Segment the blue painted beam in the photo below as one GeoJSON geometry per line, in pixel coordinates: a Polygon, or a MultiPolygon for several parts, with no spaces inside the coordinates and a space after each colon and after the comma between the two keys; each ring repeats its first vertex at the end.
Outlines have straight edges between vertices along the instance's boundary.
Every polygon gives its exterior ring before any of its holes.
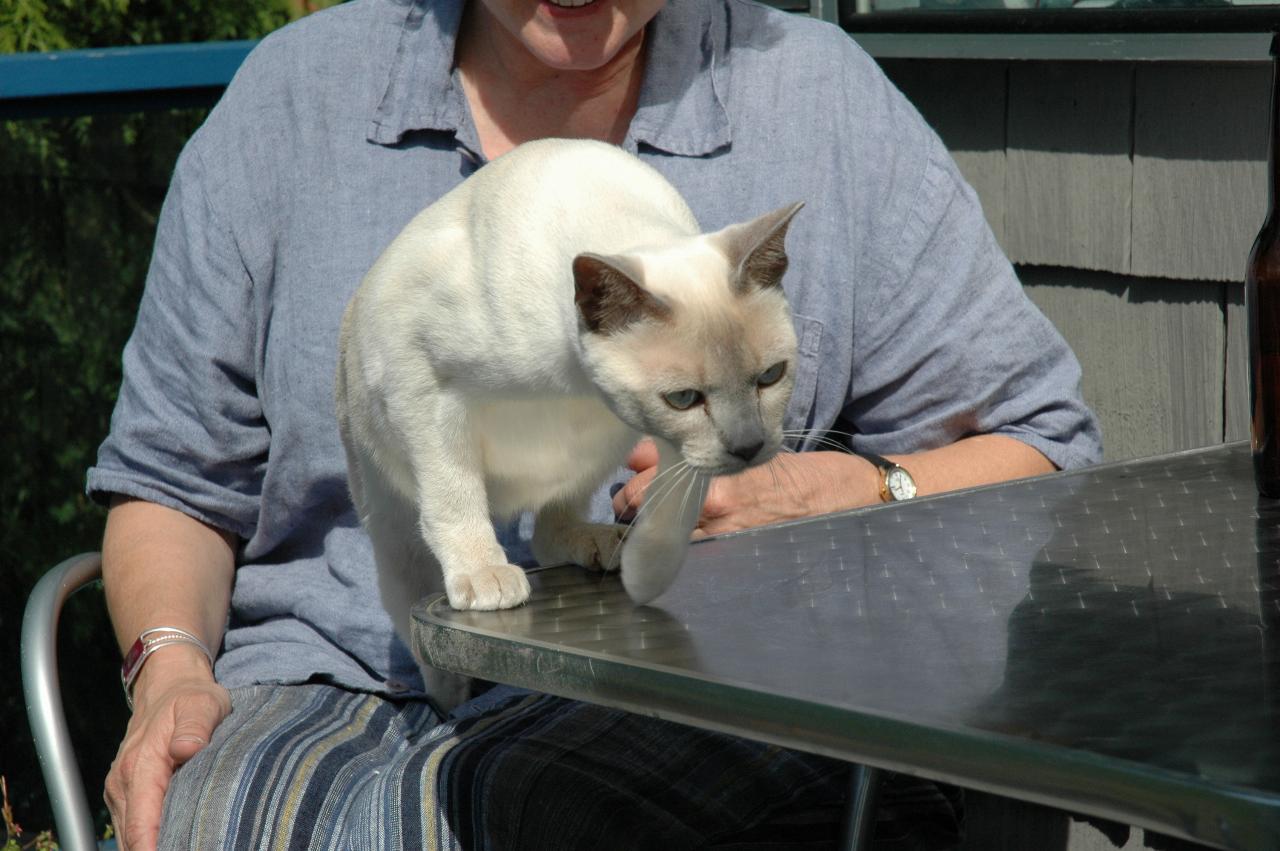
{"type": "Polygon", "coordinates": [[[0,119],[59,114],[82,114],[105,111],[166,108],[210,104],[216,100],[256,41],[228,41],[0,55],[0,119]]]}

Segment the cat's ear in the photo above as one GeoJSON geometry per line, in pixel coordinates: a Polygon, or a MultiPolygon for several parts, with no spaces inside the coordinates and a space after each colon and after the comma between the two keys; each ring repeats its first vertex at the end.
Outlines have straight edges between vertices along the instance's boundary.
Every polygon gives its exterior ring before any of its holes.
{"type": "Polygon", "coordinates": [[[608,257],[584,252],[573,259],[573,272],[575,284],[575,301],[585,327],[592,332],[606,335],[618,332],[636,321],[646,318],[663,319],[670,315],[670,307],[643,288],[637,281],[641,272],[628,258],[620,256],[608,257]]]}
{"type": "Polygon", "coordinates": [[[779,286],[788,265],[784,244],[789,223],[804,204],[797,202],[761,216],[749,222],[729,226],[714,236],[735,271],[735,284],[743,292],[757,287],[764,288],[779,286]]]}

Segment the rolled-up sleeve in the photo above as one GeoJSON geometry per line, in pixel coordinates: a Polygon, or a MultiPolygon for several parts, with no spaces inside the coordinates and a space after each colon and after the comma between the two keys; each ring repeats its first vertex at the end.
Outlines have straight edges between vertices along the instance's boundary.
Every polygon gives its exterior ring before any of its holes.
{"type": "Polygon", "coordinates": [[[98,501],[113,493],[137,497],[171,507],[245,538],[250,537],[257,521],[263,473],[269,446],[269,430],[257,393],[259,336],[252,280],[230,225],[209,200],[210,175],[193,140],[180,159],[159,219],[154,251],[136,323],[123,355],[124,376],[109,433],[87,478],[87,491],[98,501]]]}
{"type": "Polygon", "coordinates": [[[1097,462],[1101,456],[1101,436],[1096,419],[1081,397],[1079,362],[1054,326],[1025,295],[1013,269],[996,242],[974,191],[965,183],[936,137],[920,182],[896,240],[889,242],[875,269],[875,285],[858,294],[857,314],[861,317],[854,342],[854,374],[844,417],[858,424],[860,448],[881,452],[902,452],[939,446],[976,434],[1005,434],[1033,446],[1061,469],[1097,462]]]}

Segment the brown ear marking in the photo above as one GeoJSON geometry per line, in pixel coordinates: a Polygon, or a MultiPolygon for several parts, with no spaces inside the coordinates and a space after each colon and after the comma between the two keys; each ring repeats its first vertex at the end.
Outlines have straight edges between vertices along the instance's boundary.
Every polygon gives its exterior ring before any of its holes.
{"type": "Polygon", "coordinates": [[[607,335],[615,333],[644,318],[666,319],[670,314],[670,307],[642,287],[631,275],[637,270],[625,271],[623,267],[632,265],[623,258],[613,258],[584,252],[575,257],[572,265],[575,284],[575,302],[584,325],[590,332],[607,335]]]}
{"type": "Polygon", "coordinates": [[[747,223],[734,227],[730,242],[734,253],[730,255],[731,262],[735,255],[739,258],[737,265],[737,284],[741,292],[752,287],[766,288],[779,286],[788,266],[788,260],[785,250],[785,238],[790,223],[798,211],[804,206],[803,202],[796,202],[761,216],[747,223]]]}

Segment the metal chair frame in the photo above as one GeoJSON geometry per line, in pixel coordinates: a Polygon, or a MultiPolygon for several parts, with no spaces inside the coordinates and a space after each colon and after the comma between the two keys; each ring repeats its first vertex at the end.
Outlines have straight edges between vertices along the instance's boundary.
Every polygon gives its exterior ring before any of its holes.
{"type": "Polygon", "coordinates": [[[95,582],[101,575],[101,558],[98,552],[80,554],[58,564],[40,579],[28,599],[22,624],[21,647],[22,678],[29,722],[53,812],[60,847],[72,851],[94,851],[97,847],[92,817],[79,767],[74,755],[64,712],[57,666],[57,627],[64,603],[74,592],[95,582]]]}

